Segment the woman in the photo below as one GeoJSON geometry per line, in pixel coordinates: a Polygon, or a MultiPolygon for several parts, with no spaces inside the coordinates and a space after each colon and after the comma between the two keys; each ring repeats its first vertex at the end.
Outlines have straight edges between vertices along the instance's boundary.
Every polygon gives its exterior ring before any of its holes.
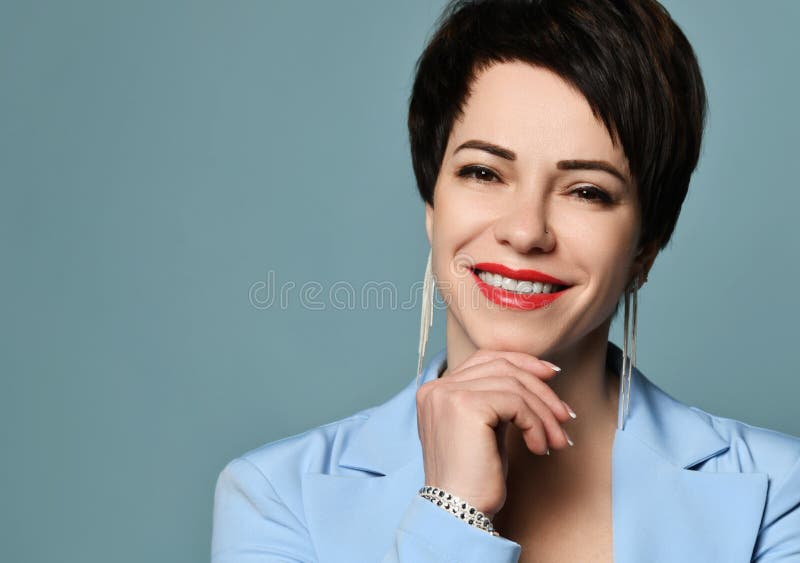
{"type": "Polygon", "coordinates": [[[260,447],[230,462],[218,479],[215,501],[212,561],[417,562],[615,561],[620,563],[690,561],[800,561],[800,438],[715,416],[671,398],[635,368],[636,296],[658,253],[669,242],[699,156],[706,108],[705,89],[693,50],[679,29],[656,0],[451,1],[418,63],[408,118],[414,171],[425,206],[425,227],[431,247],[425,278],[420,360],[426,344],[434,285],[447,304],[446,348],[434,356],[416,380],[389,401],[339,421],[260,447]],[[623,350],[608,341],[609,326],[621,300],[625,305],[623,350]]]}

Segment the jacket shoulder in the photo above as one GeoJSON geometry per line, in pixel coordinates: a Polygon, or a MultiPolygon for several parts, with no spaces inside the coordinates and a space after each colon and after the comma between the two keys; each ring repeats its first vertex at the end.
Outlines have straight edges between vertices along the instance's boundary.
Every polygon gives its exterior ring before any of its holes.
{"type": "Polygon", "coordinates": [[[731,445],[727,452],[710,460],[716,462],[718,471],[757,472],[766,473],[772,479],[783,475],[800,460],[800,437],[773,429],[750,424],[746,422],[709,413],[692,405],[692,410],[704,419],[731,445]]]}
{"type": "Polygon", "coordinates": [[[783,528],[793,529],[791,540],[796,548],[800,549],[800,498],[800,437],[776,430],[747,423],[743,421],[711,414],[696,407],[690,407],[699,415],[706,419],[731,446],[722,454],[706,461],[699,469],[720,472],[761,473],[767,475],[768,485],[767,496],[758,540],[759,546],[769,544],[765,536],[779,534],[783,528]]]}
{"type": "Polygon", "coordinates": [[[302,491],[302,476],[306,473],[337,473],[339,458],[351,435],[368,419],[371,412],[378,407],[373,406],[353,414],[259,446],[243,453],[228,462],[218,478],[227,474],[235,474],[237,479],[242,482],[242,487],[251,490],[268,490],[278,497],[297,518],[304,522],[302,491]]]}
{"type": "Polygon", "coordinates": [[[800,553],[800,437],[772,429],[749,424],[739,420],[712,415],[693,406],[692,408],[706,418],[723,437],[729,441],[731,447],[723,455],[713,459],[716,471],[756,472],[766,474],[768,482],[767,496],[752,558],[754,562],[771,561],[785,555],[800,553]]]}
{"type": "Polygon", "coordinates": [[[269,442],[243,453],[240,457],[247,460],[272,477],[277,477],[276,470],[291,470],[296,473],[305,472],[315,472],[328,473],[335,469],[342,450],[352,432],[358,429],[376,407],[370,407],[349,416],[311,428],[302,432],[269,442]]]}

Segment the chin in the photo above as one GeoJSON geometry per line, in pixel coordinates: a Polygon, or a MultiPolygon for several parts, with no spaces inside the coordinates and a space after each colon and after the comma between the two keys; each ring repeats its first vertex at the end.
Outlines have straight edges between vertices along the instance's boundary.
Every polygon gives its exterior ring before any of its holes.
{"type": "Polygon", "coordinates": [[[503,330],[496,327],[483,327],[476,331],[471,331],[472,340],[478,348],[502,351],[526,353],[538,357],[547,353],[557,344],[556,337],[552,334],[542,334],[543,330],[520,331],[518,327],[510,326],[503,330]]]}

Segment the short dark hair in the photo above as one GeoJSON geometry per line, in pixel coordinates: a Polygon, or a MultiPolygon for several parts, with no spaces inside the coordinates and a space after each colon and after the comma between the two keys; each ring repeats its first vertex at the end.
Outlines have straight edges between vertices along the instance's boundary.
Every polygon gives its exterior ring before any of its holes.
{"type": "Polygon", "coordinates": [[[454,119],[460,118],[471,85],[478,73],[495,63],[519,61],[550,69],[576,88],[585,96],[595,116],[603,121],[616,147],[621,141],[639,197],[642,216],[640,247],[655,242],[661,251],[670,240],[699,157],[707,109],[706,93],[697,58],[686,36],[657,0],[450,0],[436,23],[436,29],[416,64],[414,82],[409,101],[408,125],[411,155],[418,189],[424,201],[433,206],[433,193],[454,119]]]}

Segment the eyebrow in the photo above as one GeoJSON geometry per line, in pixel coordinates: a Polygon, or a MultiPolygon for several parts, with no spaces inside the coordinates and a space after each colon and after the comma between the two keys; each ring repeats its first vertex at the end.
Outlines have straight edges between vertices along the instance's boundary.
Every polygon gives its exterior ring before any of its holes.
{"type": "MultiPolygon", "coordinates": [[[[559,161],[557,164],[558,169],[563,170],[597,170],[604,171],[627,183],[628,179],[609,162],[601,160],[584,160],[572,159],[559,161]]],[[[511,161],[515,161],[517,157],[516,153],[511,150],[489,142],[478,140],[468,140],[455,149],[454,154],[460,150],[465,149],[475,149],[484,151],[498,157],[511,161]]]]}

